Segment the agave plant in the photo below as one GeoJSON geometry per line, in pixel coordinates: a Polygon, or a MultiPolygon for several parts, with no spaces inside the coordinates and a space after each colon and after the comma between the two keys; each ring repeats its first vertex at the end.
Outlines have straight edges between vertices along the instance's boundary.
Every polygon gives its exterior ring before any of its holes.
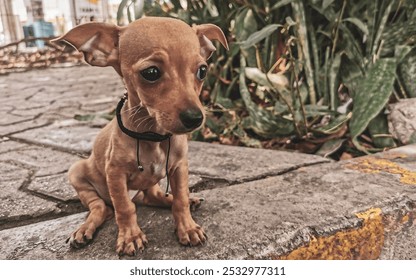
{"type": "Polygon", "coordinates": [[[370,1],[348,0],[274,0],[269,1],[239,0],[228,1],[212,0],[162,1],[122,0],[119,11],[119,19],[126,15],[129,21],[144,15],[170,16],[182,19],[190,24],[213,23],[221,27],[230,41],[230,52],[217,48],[202,97],[208,108],[208,118],[204,129],[194,134],[194,138],[202,140],[213,140],[229,143],[268,147],[290,147],[326,155],[353,148],[366,153],[400,144],[389,134],[385,110],[387,103],[410,97],[416,97],[416,4],[414,0],[378,0],[370,1]]]}

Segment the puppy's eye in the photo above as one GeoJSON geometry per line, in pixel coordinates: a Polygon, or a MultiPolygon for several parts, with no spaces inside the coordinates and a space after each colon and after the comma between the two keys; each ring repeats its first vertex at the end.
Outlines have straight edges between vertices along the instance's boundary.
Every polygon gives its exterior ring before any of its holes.
{"type": "Polygon", "coordinates": [[[158,80],[161,76],[162,75],[160,70],[156,67],[155,66],[151,66],[151,67],[145,69],[140,72],[141,76],[146,80],[150,82],[154,82],[158,80]]]}
{"type": "Polygon", "coordinates": [[[198,79],[202,81],[206,76],[207,75],[207,71],[208,69],[206,65],[201,65],[203,66],[200,66],[198,70],[196,75],[198,79]]]}

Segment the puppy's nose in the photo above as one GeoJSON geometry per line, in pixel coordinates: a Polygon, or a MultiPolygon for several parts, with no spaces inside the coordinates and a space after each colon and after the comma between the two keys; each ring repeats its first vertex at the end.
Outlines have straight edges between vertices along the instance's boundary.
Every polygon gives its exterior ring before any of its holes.
{"type": "Polygon", "coordinates": [[[193,109],[188,109],[183,111],[179,113],[179,117],[182,123],[186,129],[193,129],[199,127],[203,121],[203,115],[200,109],[196,108],[191,108],[193,109]]]}

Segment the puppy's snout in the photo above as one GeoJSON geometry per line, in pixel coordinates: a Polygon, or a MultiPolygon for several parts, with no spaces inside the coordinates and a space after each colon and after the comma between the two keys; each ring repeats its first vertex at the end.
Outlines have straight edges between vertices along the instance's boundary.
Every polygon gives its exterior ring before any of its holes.
{"type": "Polygon", "coordinates": [[[181,121],[185,128],[190,130],[198,127],[202,124],[203,120],[204,119],[203,114],[200,109],[196,108],[191,108],[193,109],[188,109],[183,111],[179,113],[179,117],[181,121]]]}

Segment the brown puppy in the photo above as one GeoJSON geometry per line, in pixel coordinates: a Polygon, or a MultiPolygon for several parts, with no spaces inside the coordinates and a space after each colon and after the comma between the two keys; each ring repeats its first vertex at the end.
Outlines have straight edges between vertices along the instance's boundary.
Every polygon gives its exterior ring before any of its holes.
{"type": "Polygon", "coordinates": [[[102,23],[89,23],[75,27],[65,35],[55,40],[68,43],[83,53],[86,61],[94,66],[112,66],[123,79],[127,90],[127,98],[119,103],[120,120],[114,119],[100,132],[95,141],[91,156],[74,164],[69,171],[69,178],[81,201],[90,211],[86,220],[69,238],[71,246],[77,248],[85,245],[92,240],[95,231],[107,219],[112,217],[114,209],[118,232],[116,251],[120,254],[135,255],[138,250],[143,250],[147,242],[146,236],[139,227],[137,221],[135,202],[156,206],[171,206],[180,244],[186,245],[197,245],[206,242],[205,231],[191,218],[190,203],[200,203],[198,199],[189,200],[188,178],[187,139],[185,134],[199,127],[205,118],[199,96],[207,69],[206,61],[215,49],[210,40],[218,40],[228,50],[227,42],[222,31],[216,25],[206,24],[191,27],[178,19],[145,17],[123,27],[102,23]],[[168,174],[172,194],[166,195],[161,191],[158,182],[168,174]],[[150,140],[136,139],[127,132],[137,133],[147,136],[151,134],[150,140]],[[137,193],[132,201],[129,193],[132,189],[137,193]]]}

